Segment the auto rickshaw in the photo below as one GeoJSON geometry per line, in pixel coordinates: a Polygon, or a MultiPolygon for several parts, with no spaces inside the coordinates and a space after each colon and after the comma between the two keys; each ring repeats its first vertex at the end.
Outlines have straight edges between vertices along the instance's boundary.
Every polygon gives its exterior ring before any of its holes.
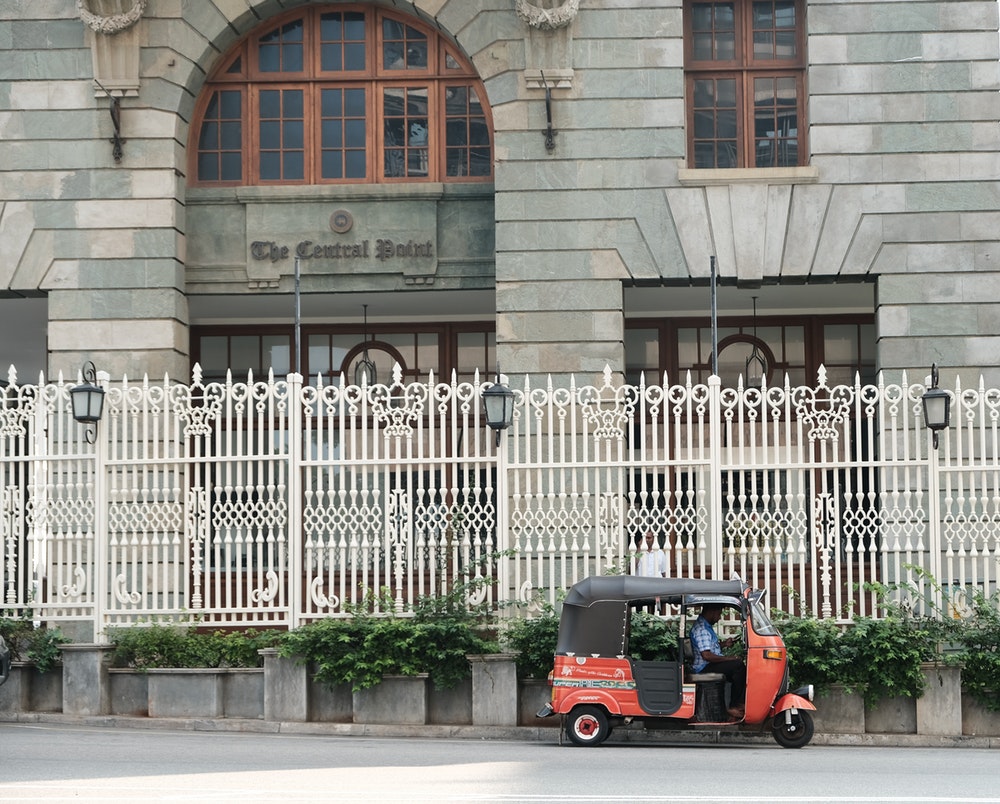
{"type": "Polygon", "coordinates": [[[770,727],[777,744],[787,748],[803,748],[813,736],[812,685],[789,692],[786,649],[762,602],[763,591],[754,591],[738,579],[729,581],[618,576],[591,576],[572,586],[563,604],[551,681],[552,699],[538,713],[539,717],[562,715],[566,736],[577,746],[599,746],[616,726],[641,719],[647,729],[696,726],[720,729],[751,726],[770,727]],[[747,668],[745,712],[741,721],[729,718],[724,704],[725,676],[712,672],[693,673],[684,657],[690,657],[687,621],[701,605],[721,604],[727,613],[736,615],[742,630],[741,653],[747,668]],[[663,618],[664,628],[677,629],[677,650],[664,661],[635,660],[628,654],[632,611],[652,606],[657,614],[666,606],[673,615],[663,618]]]}

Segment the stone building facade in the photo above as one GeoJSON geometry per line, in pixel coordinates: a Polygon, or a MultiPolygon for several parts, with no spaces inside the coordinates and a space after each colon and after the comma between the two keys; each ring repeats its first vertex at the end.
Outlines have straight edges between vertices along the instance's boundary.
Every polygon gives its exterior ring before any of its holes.
{"type": "Polygon", "coordinates": [[[0,362],[25,372],[74,373],[85,359],[114,376],[187,377],[195,361],[208,370],[349,372],[371,353],[380,376],[396,361],[409,372],[487,372],[596,375],[607,366],[632,378],[642,371],[705,376],[711,367],[710,277],[716,265],[719,361],[733,378],[760,355],[768,381],[811,381],[820,362],[839,380],[939,366],[944,371],[1000,383],[1000,130],[997,3],[992,0],[437,0],[346,2],[271,0],[36,0],[0,6],[0,312],[0,362]]]}

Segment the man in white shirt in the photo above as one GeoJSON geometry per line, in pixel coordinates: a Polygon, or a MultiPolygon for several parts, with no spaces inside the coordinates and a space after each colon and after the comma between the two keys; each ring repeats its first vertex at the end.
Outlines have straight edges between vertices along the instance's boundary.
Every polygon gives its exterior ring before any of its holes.
{"type": "Polygon", "coordinates": [[[635,575],[642,577],[667,577],[667,555],[660,547],[653,532],[649,530],[640,544],[636,559],[635,575]]]}

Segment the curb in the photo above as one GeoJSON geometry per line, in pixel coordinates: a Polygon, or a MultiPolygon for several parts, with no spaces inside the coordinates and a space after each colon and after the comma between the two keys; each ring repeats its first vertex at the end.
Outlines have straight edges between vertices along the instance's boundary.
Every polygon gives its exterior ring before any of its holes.
{"type": "MultiPolygon", "coordinates": [[[[509,726],[361,724],[351,723],[271,721],[233,718],[151,718],[110,715],[75,716],[56,713],[2,713],[0,722],[27,724],[54,724],[86,727],[175,731],[310,735],[314,736],[443,739],[538,742],[553,745],[571,745],[561,738],[561,730],[553,727],[509,726]]],[[[650,730],[634,725],[618,728],[609,736],[607,744],[761,746],[777,746],[767,732],[723,729],[703,730],[650,730]]],[[[904,734],[817,734],[809,744],[827,746],[1000,749],[1000,736],[947,736],[904,734]]]]}

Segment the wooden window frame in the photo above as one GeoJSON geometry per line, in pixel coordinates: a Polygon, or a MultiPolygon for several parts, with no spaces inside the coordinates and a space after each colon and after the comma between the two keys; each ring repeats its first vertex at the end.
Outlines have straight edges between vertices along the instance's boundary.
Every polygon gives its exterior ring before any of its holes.
{"type": "Polygon", "coordinates": [[[756,169],[755,148],[755,117],[753,105],[747,100],[753,98],[753,82],[755,78],[794,77],[796,90],[797,158],[794,165],[769,165],[760,167],[795,167],[807,165],[809,160],[807,111],[806,0],[794,0],[796,26],[794,34],[796,57],[788,59],[755,59],[753,55],[752,0],[729,0],[734,10],[735,27],[734,58],[730,60],[708,59],[695,61],[693,24],[694,8],[701,5],[725,5],[727,0],[684,0],[684,32],[686,141],[688,154],[687,163],[689,168],[706,169],[726,168],[756,169]],[[694,91],[696,80],[732,78],[736,81],[736,163],[732,165],[699,166],[696,162],[694,91]]]}
{"type": "Polygon", "coordinates": [[[468,59],[434,29],[415,18],[380,7],[352,4],[305,7],[276,16],[255,28],[222,58],[199,93],[189,136],[188,155],[189,185],[199,187],[448,182],[492,183],[494,143],[492,115],[485,88],[468,59]],[[304,101],[304,173],[301,179],[261,179],[260,92],[267,88],[302,89],[304,101]],[[361,88],[365,89],[366,118],[365,143],[365,177],[323,177],[321,90],[361,88]],[[385,89],[396,87],[427,87],[427,174],[404,176],[385,175],[385,127],[382,107],[385,89]],[[238,89],[243,95],[241,179],[199,179],[200,140],[204,116],[213,94],[226,89],[238,89]],[[475,148],[489,149],[489,168],[487,175],[447,174],[447,123],[445,93],[449,87],[463,86],[478,97],[488,134],[488,142],[475,148]],[[365,70],[322,71],[321,16],[332,13],[363,15],[365,28],[365,70]],[[260,38],[297,20],[303,20],[303,71],[288,72],[261,72],[258,47],[260,38]],[[383,21],[389,19],[421,33],[428,46],[426,67],[391,70],[383,66],[383,21]],[[238,60],[240,70],[227,73],[238,60]]]}

